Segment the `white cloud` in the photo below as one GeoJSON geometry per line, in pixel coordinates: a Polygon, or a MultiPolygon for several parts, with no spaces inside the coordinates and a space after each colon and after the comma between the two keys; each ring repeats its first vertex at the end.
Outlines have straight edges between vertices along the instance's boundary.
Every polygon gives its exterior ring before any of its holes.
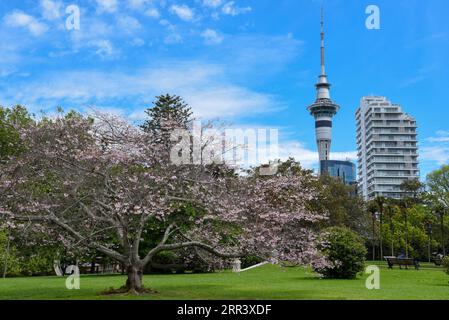
{"type": "Polygon", "coordinates": [[[436,132],[436,136],[425,139],[429,144],[425,146],[420,148],[420,156],[421,160],[431,162],[435,162],[439,165],[445,164],[449,163],[449,131],[440,130],[436,132]]]}
{"type": "Polygon", "coordinates": [[[46,0],[40,0],[40,4],[42,11],[42,15],[45,19],[50,20],[55,20],[61,17],[61,9],[62,3],[58,1],[46,0]]]}
{"type": "Polygon", "coordinates": [[[410,87],[423,81],[433,76],[434,74],[437,70],[438,69],[436,65],[431,65],[429,66],[423,67],[417,70],[413,75],[402,81],[400,85],[401,89],[402,88],[410,87]]]}
{"type": "MultiPolygon", "coordinates": [[[[302,167],[309,169],[313,169],[317,170],[319,167],[319,158],[318,153],[315,148],[310,148],[303,142],[289,138],[289,129],[285,127],[279,127],[263,125],[252,124],[250,125],[236,125],[229,128],[234,129],[248,130],[257,134],[258,130],[262,129],[269,134],[270,130],[277,130],[278,134],[278,144],[270,139],[272,138],[267,139],[265,146],[258,145],[256,151],[252,148],[247,149],[248,153],[255,152],[257,153],[257,161],[253,158],[253,162],[247,164],[250,166],[257,166],[261,164],[266,164],[272,161],[278,160],[285,161],[292,158],[300,162],[302,167]],[[273,150],[273,146],[278,148],[273,150]]],[[[347,152],[337,152],[331,153],[330,157],[334,160],[351,161],[355,162],[357,159],[357,151],[349,151],[347,152]]]]}
{"type": "Polygon", "coordinates": [[[112,13],[116,12],[118,8],[118,1],[116,0],[96,0],[97,4],[97,8],[98,12],[103,13],[103,12],[112,13]]]}
{"type": "MultiPolygon", "coordinates": [[[[2,96],[0,104],[9,105],[15,103],[19,103],[29,106],[53,106],[57,105],[68,106],[106,105],[111,107],[124,109],[126,114],[132,114],[133,118],[137,119],[144,109],[154,100],[154,96],[169,92],[183,97],[192,107],[196,116],[206,118],[215,118],[228,119],[249,115],[260,114],[279,109],[278,99],[270,95],[254,91],[245,87],[232,83],[226,76],[222,68],[215,65],[207,65],[190,61],[181,63],[177,62],[169,62],[163,67],[140,69],[134,72],[124,73],[120,72],[80,71],[70,71],[53,73],[17,87],[9,87],[2,96]]],[[[91,43],[97,46],[98,54],[104,55],[113,54],[113,50],[108,42],[91,43]]]]}
{"type": "Polygon", "coordinates": [[[235,2],[233,1],[229,1],[231,2],[227,2],[222,8],[222,13],[226,15],[236,16],[238,15],[247,13],[252,11],[252,8],[248,6],[249,7],[239,7],[235,6],[235,2]]]}
{"type": "Polygon", "coordinates": [[[114,58],[117,54],[117,53],[111,42],[108,40],[96,40],[94,41],[89,41],[88,45],[95,48],[95,53],[99,56],[104,59],[109,59],[114,58]]]}
{"type": "Polygon", "coordinates": [[[449,145],[442,145],[440,146],[422,147],[420,152],[420,156],[421,160],[426,161],[435,162],[440,165],[449,163],[449,145]]]}
{"type": "Polygon", "coordinates": [[[154,8],[151,8],[145,11],[145,15],[152,18],[159,19],[160,17],[160,13],[158,9],[154,8]]]}
{"type": "Polygon", "coordinates": [[[136,47],[140,47],[144,45],[145,45],[145,41],[143,39],[139,38],[134,38],[131,43],[131,45],[136,47]]]}
{"type": "Polygon", "coordinates": [[[46,25],[40,22],[34,17],[30,15],[24,13],[20,11],[15,11],[5,16],[4,20],[7,25],[13,27],[21,27],[26,29],[35,36],[39,36],[45,33],[49,29],[46,25]]]}
{"type": "Polygon", "coordinates": [[[83,49],[93,49],[97,51],[99,46],[95,44],[98,44],[109,39],[113,39],[115,35],[117,35],[119,30],[116,30],[116,25],[108,23],[102,19],[98,19],[86,16],[83,19],[82,29],[70,32],[69,35],[71,42],[71,53],[77,53],[83,49]]]}
{"type": "Polygon", "coordinates": [[[192,21],[194,18],[194,14],[193,9],[192,9],[186,5],[173,5],[169,8],[172,13],[177,15],[181,20],[186,21],[192,21]]]}
{"type": "Polygon", "coordinates": [[[432,137],[427,139],[427,141],[432,142],[449,142],[449,132],[447,131],[437,131],[437,137],[432,137]]]}
{"type": "Polygon", "coordinates": [[[176,27],[167,20],[165,19],[163,19],[159,21],[159,24],[162,26],[166,27],[167,29],[172,31],[176,29],[176,27]]]}
{"type": "Polygon", "coordinates": [[[150,0],[127,0],[128,6],[129,7],[132,9],[143,9],[146,5],[151,3],[152,2],[154,1],[150,0]]]}
{"type": "Polygon", "coordinates": [[[266,77],[271,73],[287,72],[288,64],[292,61],[297,61],[302,53],[304,45],[304,42],[288,36],[280,36],[252,35],[244,34],[242,35],[228,35],[219,48],[218,53],[223,52],[227,52],[226,56],[222,58],[229,66],[230,72],[237,71],[241,74],[251,75],[251,78],[257,74],[266,77]]]}
{"type": "Polygon", "coordinates": [[[204,39],[207,44],[218,44],[222,42],[224,38],[216,31],[212,29],[206,29],[205,31],[201,33],[201,35],[204,39]]]}
{"type": "Polygon", "coordinates": [[[118,28],[122,31],[126,33],[131,33],[141,28],[142,27],[140,23],[136,18],[130,16],[124,15],[126,16],[120,15],[117,20],[118,28]]]}
{"type": "Polygon", "coordinates": [[[207,7],[215,8],[219,7],[222,3],[222,0],[203,0],[203,5],[207,7]]]}
{"type": "Polygon", "coordinates": [[[189,102],[194,106],[197,114],[202,117],[209,118],[219,117],[222,118],[234,118],[250,114],[255,114],[262,113],[271,108],[270,104],[274,102],[271,96],[251,91],[246,88],[241,87],[230,84],[217,86],[207,86],[207,82],[203,84],[207,87],[203,89],[197,88],[198,92],[186,88],[184,95],[189,102]]]}
{"type": "MultiPolygon", "coordinates": [[[[279,158],[284,161],[291,157],[300,162],[302,166],[306,168],[311,169],[318,167],[319,163],[318,151],[307,148],[305,144],[298,141],[288,140],[286,141],[280,141],[279,146],[279,158]]],[[[340,160],[344,161],[348,160],[352,161],[356,161],[357,157],[357,151],[350,151],[346,152],[335,152],[331,153],[330,158],[333,160],[340,160]]],[[[265,159],[264,163],[268,163],[268,160],[276,160],[274,159],[265,159]]]]}
{"type": "Polygon", "coordinates": [[[175,44],[182,43],[182,36],[180,34],[176,33],[171,33],[173,34],[170,34],[164,38],[164,43],[167,44],[175,44]]]}

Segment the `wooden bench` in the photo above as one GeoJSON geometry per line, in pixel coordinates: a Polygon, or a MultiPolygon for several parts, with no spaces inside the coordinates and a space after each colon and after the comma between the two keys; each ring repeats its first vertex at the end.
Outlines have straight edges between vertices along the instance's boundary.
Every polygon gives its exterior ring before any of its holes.
{"type": "Polygon", "coordinates": [[[419,261],[415,259],[409,258],[401,258],[390,256],[383,257],[387,262],[390,269],[394,269],[393,268],[394,265],[398,265],[401,270],[403,265],[407,270],[409,266],[414,266],[416,270],[419,270],[420,266],[419,261]]]}

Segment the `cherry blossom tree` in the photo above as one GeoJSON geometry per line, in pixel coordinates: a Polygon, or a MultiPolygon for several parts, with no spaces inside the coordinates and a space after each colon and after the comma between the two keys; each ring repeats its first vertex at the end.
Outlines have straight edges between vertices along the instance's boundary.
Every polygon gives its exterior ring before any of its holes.
{"type": "MultiPolygon", "coordinates": [[[[151,131],[144,131],[119,118],[96,114],[95,120],[73,113],[66,116],[43,120],[18,129],[24,149],[20,154],[10,156],[0,167],[0,218],[16,223],[32,223],[35,227],[56,235],[60,241],[68,246],[93,249],[104,254],[125,266],[128,276],[125,289],[132,292],[143,292],[142,270],[160,252],[192,248],[225,259],[236,258],[249,253],[255,253],[266,259],[306,263],[320,259],[316,249],[314,226],[326,216],[310,209],[309,202],[317,196],[317,190],[301,176],[277,176],[261,178],[238,175],[224,165],[175,165],[169,161],[170,151],[165,144],[161,144],[151,131]],[[161,239],[156,245],[143,251],[140,244],[147,233],[157,233],[161,239]]],[[[167,122],[162,124],[169,131],[171,124],[167,122]]]]}

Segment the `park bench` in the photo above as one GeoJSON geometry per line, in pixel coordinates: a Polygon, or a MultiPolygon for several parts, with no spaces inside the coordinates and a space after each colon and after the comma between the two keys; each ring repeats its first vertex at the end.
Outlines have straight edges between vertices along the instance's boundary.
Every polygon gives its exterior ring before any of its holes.
{"type": "Polygon", "coordinates": [[[407,270],[409,266],[414,266],[416,270],[419,270],[420,266],[419,261],[415,259],[409,258],[401,258],[390,256],[383,257],[387,262],[390,269],[394,269],[393,268],[394,265],[398,265],[401,270],[403,265],[407,270]]]}

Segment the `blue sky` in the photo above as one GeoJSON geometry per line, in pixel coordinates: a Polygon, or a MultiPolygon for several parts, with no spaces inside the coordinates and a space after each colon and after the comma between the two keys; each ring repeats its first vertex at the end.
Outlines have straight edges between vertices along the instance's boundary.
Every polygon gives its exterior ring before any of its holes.
{"type": "Polygon", "coordinates": [[[362,96],[371,94],[387,96],[390,100],[403,106],[404,110],[418,119],[422,176],[449,161],[449,104],[446,96],[449,86],[449,26],[447,22],[449,7],[448,0],[370,0],[275,0],[19,0],[0,1],[0,105],[24,104],[35,112],[53,113],[57,106],[87,111],[93,108],[120,114],[135,122],[142,119],[144,109],[150,105],[156,95],[167,92],[182,95],[200,117],[224,119],[237,127],[280,128],[281,156],[293,155],[308,167],[316,167],[317,156],[314,135],[314,121],[305,109],[315,98],[314,86],[319,72],[319,25],[320,5],[324,2],[326,17],[327,72],[332,83],[332,98],[343,107],[334,120],[333,158],[342,159],[355,156],[355,111],[362,96]],[[380,8],[381,30],[369,30],[365,27],[366,7],[372,3],[380,8]],[[66,7],[72,3],[80,8],[80,30],[66,30],[66,7]]]}

